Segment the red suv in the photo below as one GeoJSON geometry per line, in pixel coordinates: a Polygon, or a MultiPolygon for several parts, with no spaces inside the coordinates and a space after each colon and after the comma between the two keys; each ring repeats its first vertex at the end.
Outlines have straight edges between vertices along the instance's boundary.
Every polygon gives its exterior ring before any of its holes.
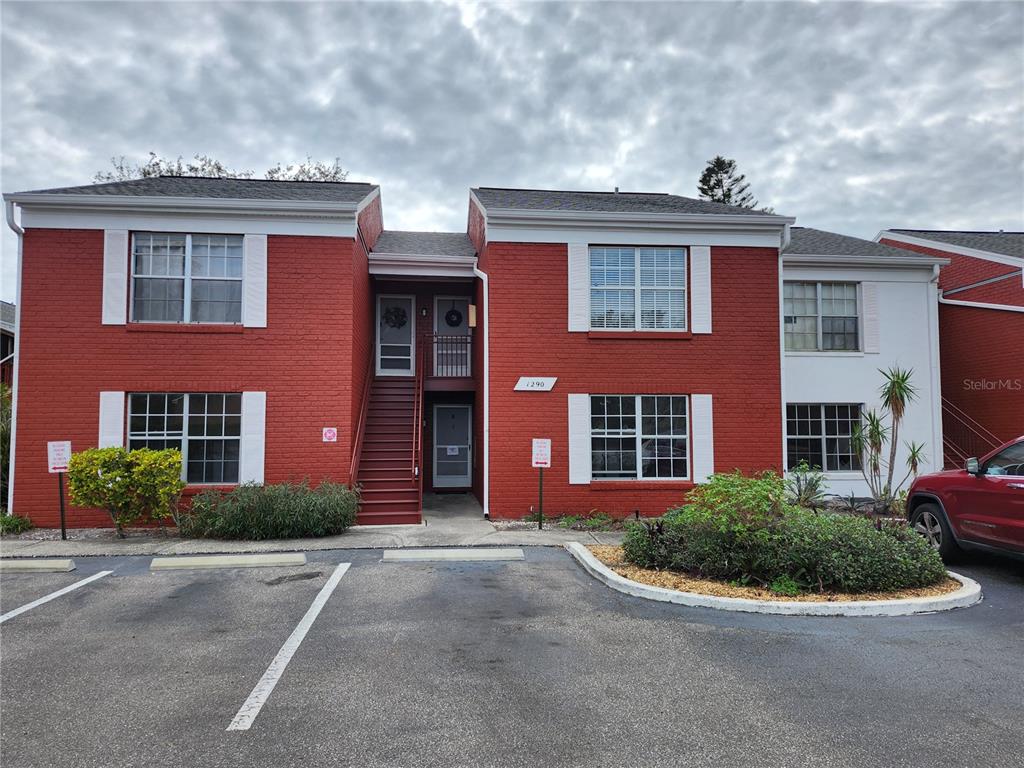
{"type": "Polygon", "coordinates": [[[968,459],[964,469],[939,472],[918,477],[910,487],[907,507],[909,523],[930,541],[944,559],[954,557],[960,549],[980,549],[1024,556],[1024,435],[1004,445],[980,459],[968,459]]]}

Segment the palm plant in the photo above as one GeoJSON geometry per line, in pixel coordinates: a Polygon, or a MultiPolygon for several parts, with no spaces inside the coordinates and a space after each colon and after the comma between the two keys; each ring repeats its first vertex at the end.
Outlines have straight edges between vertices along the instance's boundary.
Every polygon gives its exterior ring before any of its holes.
{"type": "Polygon", "coordinates": [[[924,459],[924,446],[918,443],[910,442],[904,443],[908,453],[906,461],[907,472],[897,485],[893,484],[900,430],[909,403],[916,399],[917,390],[912,382],[913,370],[894,366],[886,370],[878,369],[885,379],[880,389],[881,411],[869,410],[864,415],[862,424],[855,428],[852,438],[853,449],[861,458],[861,470],[874,500],[876,512],[886,512],[892,509],[893,503],[906,481],[917,474],[924,459]]]}

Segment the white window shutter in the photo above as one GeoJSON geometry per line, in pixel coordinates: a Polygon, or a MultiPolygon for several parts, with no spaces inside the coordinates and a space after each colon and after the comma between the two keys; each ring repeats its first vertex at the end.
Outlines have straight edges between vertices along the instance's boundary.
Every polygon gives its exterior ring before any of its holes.
{"type": "Polygon", "coordinates": [[[266,392],[242,392],[241,425],[241,449],[239,479],[241,483],[251,482],[263,484],[264,480],[266,401],[266,392]]]}
{"type": "Polygon", "coordinates": [[[590,484],[592,462],[590,428],[591,428],[590,399],[589,394],[568,394],[568,401],[569,484],[590,484]]]}
{"type": "Polygon", "coordinates": [[[243,308],[242,315],[244,327],[267,328],[267,235],[244,235],[244,248],[243,308]]]}
{"type": "Polygon", "coordinates": [[[102,308],[102,325],[125,325],[127,318],[128,284],[128,248],[129,234],[127,230],[104,230],[104,241],[102,308]]]}
{"type": "Polygon", "coordinates": [[[590,330],[590,285],[589,262],[589,249],[587,243],[568,243],[568,331],[573,332],[586,332],[590,330]]]}
{"type": "Polygon", "coordinates": [[[97,445],[99,448],[118,447],[124,447],[124,426],[125,392],[109,391],[101,391],[99,395],[99,428],[97,445]]]}
{"type": "Polygon", "coordinates": [[[691,405],[691,433],[693,480],[698,483],[706,482],[714,472],[713,408],[712,403],[712,394],[695,394],[690,397],[691,405]]]}
{"type": "Polygon", "coordinates": [[[865,353],[880,353],[879,287],[877,283],[871,282],[861,283],[862,306],[863,318],[862,326],[863,330],[863,342],[862,346],[865,353]]]}
{"type": "Polygon", "coordinates": [[[710,334],[712,330],[711,260],[711,248],[704,246],[696,246],[690,248],[690,266],[691,318],[690,331],[695,334],[710,334]]]}

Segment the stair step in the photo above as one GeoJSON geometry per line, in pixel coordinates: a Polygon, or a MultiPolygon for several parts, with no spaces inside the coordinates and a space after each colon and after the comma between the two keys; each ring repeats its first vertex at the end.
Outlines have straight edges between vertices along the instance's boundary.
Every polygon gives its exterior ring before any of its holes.
{"type": "MultiPolygon", "coordinates": [[[[363,485],[361,496],[362,499],[371,501],[378,500],[392,500],[402,502],[412,499],[419,499],[419,493],[418,488],[409,485],[403,486],[388,486],[380,487],[363,485]]],[[[377,481],[385,484],[394,481],[377,481]]]]}
{"type": "Polygon", "coordinates": [[[364,470],[361,466],[357,480],[361,484],[382,482],[395,483],[410,482],[412,477],[411,470],[403,471],[405,472],[390,468],[370,469],[364,470]]]}
{"type": "Polygon", "coordinates": [[[420,513],[403,511],[396,512],[380,511],[360,511],[357,516],[357,524],[364,525],[388,525],[411,524],[420,524],[422,520],[420,513]]]}
{"type": "Polygon", "coordinates": [[[420,509],[420,502],[418,498],[400,501],[386,500],[364,500],[360,502],[361,511],[372,512],[414,512],[419,513],[420,509]]]}

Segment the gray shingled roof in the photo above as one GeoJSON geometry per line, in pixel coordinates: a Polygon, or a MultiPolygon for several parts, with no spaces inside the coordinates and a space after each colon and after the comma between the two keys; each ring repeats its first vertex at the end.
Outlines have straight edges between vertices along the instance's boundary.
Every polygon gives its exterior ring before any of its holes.
{"type": "Polygon", "coordinates": [[[1024,232],[958,231],[945,231],[902,229],[890,229],[891,232],[904,234],[922,239],[1004,255],[1020,258],[1024,258],[1024,232]]]}
{"type": "Polygon", "coordinates": [[[233,179],[161,176],[139,179],[70,187],[33,190],[16,194],[22,195],[43,194],[61,194],[91,196],[135,196],[275,200],[358,203],[375,189],[376,185],[365,183],[290,181],[275,181],[255,179],[233,179]]]}
{"type": "Polygon", "coordinates": [[[601,192],[512,189],[481,187],[472,190],[485,208],[554,211],[633,213],[719,214],[770,215],[765,212],[664,193],[601,192]]]}
{"type": "Polygon", "coordinates": [[[896,257],[905,258],[916,254],[905,250],[884,245],[871,241],[831,232],[810,228],[793,226],[790,231],[791,237],[789,245],[783,250],[783,255],[854,256],[879,257],[896,257]]]}
{"type": "Polygon", "coordinates": [[[16,320],[16,306],[12,303],[4,301],[0,301],[0,325],[5,331],[14,332],[16,320]]]}
{"type": "Polygon", "coordinates": [[[465,233],[403,231],[387,230],[382,232],[373,249],[374,253],[435,256],[442,255],[471,257],[476,255],[476,249],[465,233]]]}

